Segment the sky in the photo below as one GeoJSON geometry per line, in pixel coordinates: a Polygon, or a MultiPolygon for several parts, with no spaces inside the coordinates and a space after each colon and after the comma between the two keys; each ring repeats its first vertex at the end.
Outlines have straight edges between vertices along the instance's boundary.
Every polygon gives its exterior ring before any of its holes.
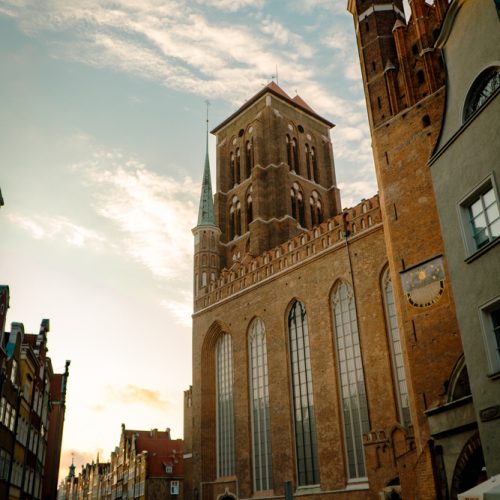
{"type": "MultiPolygon", "coordinates": [[[[56,372],[63,372],[66,358],[71,360],[60,476],[66,474],[73,455],[77,471],[99,453],[102,462],[119,443],[121,422],[132,429],[171,428],[172,438],[182,438],[183,391],[191,385],[192,229],[196,223],[205,151],[205,100],[209,100],[210,127],[216,126],[273,79],[292,97],[297,93],[318,113],[337,125],[332,132],[336,172],[344,208],[377,192],[353,21],[342,0],[0,0],[0,184],[5,204],[0,210],[0,284],[10,285],[11,300],[7,322],[22,322],[29,333],[37,333],[42,318],[50,318],[49,353],[56,372]]],[[[215,139],[208,141],[213,176],[215,180],[215,139]]]]}

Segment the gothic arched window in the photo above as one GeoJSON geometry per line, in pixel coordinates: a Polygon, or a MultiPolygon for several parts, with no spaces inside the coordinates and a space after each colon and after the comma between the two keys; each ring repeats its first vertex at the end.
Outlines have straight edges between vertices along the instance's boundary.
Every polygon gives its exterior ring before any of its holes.
{"type": "Polygon", "coordinates": [[[401,344],[400,334],[398,326],[391,279],[388,268],[383,275],[383,283],[384,299],[386,310],[387,328],[390,339],[391,354],[398,406],[399,419],[402,425],[408,427],[411,422],[409,399],[404,362],[401,344]]]}
{"type": "Polygon", "coordinates": [[[313,178],[314,182],[319,183],[319,173],[317,160],[316,151],[314,147],[312,147],[311,150],[311,158],[313,173],[313,178]]]}
{"type": "Polygon", "coordinates": [[[335,329],[334,333],[340,382],[341,402],[345,440],[348,477],[351,479],[367,477],[363,445],[363,433],[369,432],[369,424],[368,409],[360,345],[357,321],[355,299],[351,286],[344,282],[339,282],[332,296],[332,308],[334,319],[335,329]]]}
{"type": "Polygon", "coordinates": [[[295,137],[292,140],[292,157],[293,165],[292,170],[293,170],[298,174],[300,174],[299,164],[299,160],[298,143],[295,137]]]}
{"type": "Polygon", "coordinates": [[[302,191],[297,183],[294,183],[291,190],[291,195],[292,215],[302,227],[306,227],[305,216],[304,204],[302,191]]]}
{"type": "Polygon", "coordinates": [[[297,300],[291,308],[288,318],[288,330],[291,370],[295,437],[296,463],[299,486],[319,484],[319,473],[317,453],[317,443],[313,397],[312,374],[311,370],[307,315],[304,305],[297,300]]]}
{"type": "Polygon", "coordinates": [[[272,489],[272,462],[270,428],[269,400],[267,356],[266,339],[264,325],[260,319],[256,319],[251,323],[249,338],[250,395],[252,432],[253,478],[255,491],[262,491],[272,489]]]}
{"type": "Polygon", "coordinates": [[[253,206],[252,191],[252,187],[251,185],[247,192],[246,203],[246,229],[248,232],[249,228],[249,224],[252,222],[253,218],[253,206]]]}
{"type": "Polygon", "coordinates": [[[235,180],[235,183],[238,184],[240,183],[240,175],[241,159],[241,155],[240,148],[236,148],[235,161],[235,172],[234,176],[235,180]]]}
{"type": "Polygon", "coordinates": [[[229,213],[229,239],[231,240],[237,236],[241,235],[241,204],[236,196],[234,196],[231,205],[229,213]]]}
{"type": "Polygon", "coordinates": [[[312,179],[313,177],[312,167],[311,158],[311,152],[308,144],[306,142],[305,146],[305,150],[306,168],[306,174],[308,179],[312,179]]]}
{"type": "Polygon", "coordinates": [[[235,159],[234,152],[230,152],[230,171],[231,187],[235,185],[236,184],[235,167],[235,159]]]}
{"type": "Polygon", "coordinates": [[[293,165],[292,146],[292,142],[290,137],[287,133],[286,138],[286,143],[287,159],[288,167],[289,165],[289,170],[293,170],[293,165]]]}
{"type": "Polygon", "coordinates": [[[312,191],[310,198],[310,204],[311,220],[313,226],[318,225],[323,221],[322,206],[321,201],[319,195],[316,191],[312,191]]]}
{"type": "Polygon", "coordinates": [[[215,360],[216,364],[216,419],[217,449],[217,477],[233,475],[235,469],[234,465],[235,461],[234,456],[234,417],[233,394],[233,370],[232,347],[232,340],[230,334],[223,334],[217,341],[215,352],[216,356],[215,360]]]}
{"type": "Polygon", "coordinates": [[[249,139],[246,143],[245,151],[246,155],[246,178],[250,177],[252,169],[253,169],[253,141],[249,139]]]}

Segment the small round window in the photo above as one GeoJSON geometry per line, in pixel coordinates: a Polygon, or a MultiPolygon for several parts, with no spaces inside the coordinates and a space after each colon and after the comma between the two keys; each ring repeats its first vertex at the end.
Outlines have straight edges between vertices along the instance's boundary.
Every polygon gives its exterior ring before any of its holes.
{"type": "Polygon", "coordinates": [[[489,68],[482,73],[474,82],[468,94],[464,111],[464,122],[477,111],[500,86],[500,68],[495,67],[493,68],[489,68]]]}

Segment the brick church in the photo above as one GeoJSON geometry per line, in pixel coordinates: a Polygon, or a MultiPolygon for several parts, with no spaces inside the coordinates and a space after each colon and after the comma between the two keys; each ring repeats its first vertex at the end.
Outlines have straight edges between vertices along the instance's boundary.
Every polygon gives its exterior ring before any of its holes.
{"type": "Polygon", "coordinates": [[[194,240],[193,386],[185,393],[185,498],[195,500],[305,497],[309,499],[452,498],[478,480],[484,463],[475,421],[458,426],[448,413],[470,394],[428,162],[440,130],[445,98],[444,69],[434,43],[446,14],[447,0],[437,0],[430,6],[423,0],[410,0],[411,16],[406,22],[401,0],[349,0],[348,8],[354,19],[371,130],[379,194],[342,211],[329,130],[334,126],[298,96],[291,97],[273,81],[212,131],[217,141],[216,191],[213,197],[207,151],[197,227],[193,228],[194,240]]]}

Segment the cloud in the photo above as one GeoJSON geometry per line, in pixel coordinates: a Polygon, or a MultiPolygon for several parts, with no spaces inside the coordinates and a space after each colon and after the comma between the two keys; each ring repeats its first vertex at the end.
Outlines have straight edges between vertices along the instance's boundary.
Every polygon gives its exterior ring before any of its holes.
{"type": "Polygon", "coordinates": [[[70,167],[78,173],[93,195],[93,208],[99,216],[111,222],[116,231],[117,251],[146,266],[156,278],[181,278],[191,271],[191,260],[193,244],[191,230],[196,222],[196,211],[200,190],[199,184],[195,183],[188,177],[177,179],[161,176],[147,169],[142,163],[132,158],[125,158],[121,152],[96,151],[91,160],[70,167]]]}
{"type": "Polygon", "coordinates": [[[129,384],[124,387],[106,386],[105,391],[107,403],[116,403],[124,405],[141,405],[151,407],[162,410],[166,410],[172,405],[167,401],[162,399],[159,391],[144,388],[129,384]]]}
{"type": "Polygon", "coordinates": [[[172,314],[174,318],[179,324],[187,327],[191,327],[192,301],[192,294],[187,292],[181,293],[182,300],[175,300],[171,299],[167,300],[162,300],[160,304],[172,314]]]}
{"type": "Polygon", "coordinates": [[[265,0],[196,0],[198,4],[208,6],[214,7],[226,11],[230,11],[234,12],[244,8],[250,7],[258,9],[262,7],[265,3],[265,0]]]}
{"type": "Polygon", "coordinates": [[[84,246],[101,247],[106,240],[104,236],[93,230],[77,224],[62,216],[38,215],[29,216],[17,213],[12,213],[8,215],[9,220],[14,224],[30,233],[33,238],[38,239],[48,239],[50,240],[61,239],[71,246],[84,247],[84,246]]]}

